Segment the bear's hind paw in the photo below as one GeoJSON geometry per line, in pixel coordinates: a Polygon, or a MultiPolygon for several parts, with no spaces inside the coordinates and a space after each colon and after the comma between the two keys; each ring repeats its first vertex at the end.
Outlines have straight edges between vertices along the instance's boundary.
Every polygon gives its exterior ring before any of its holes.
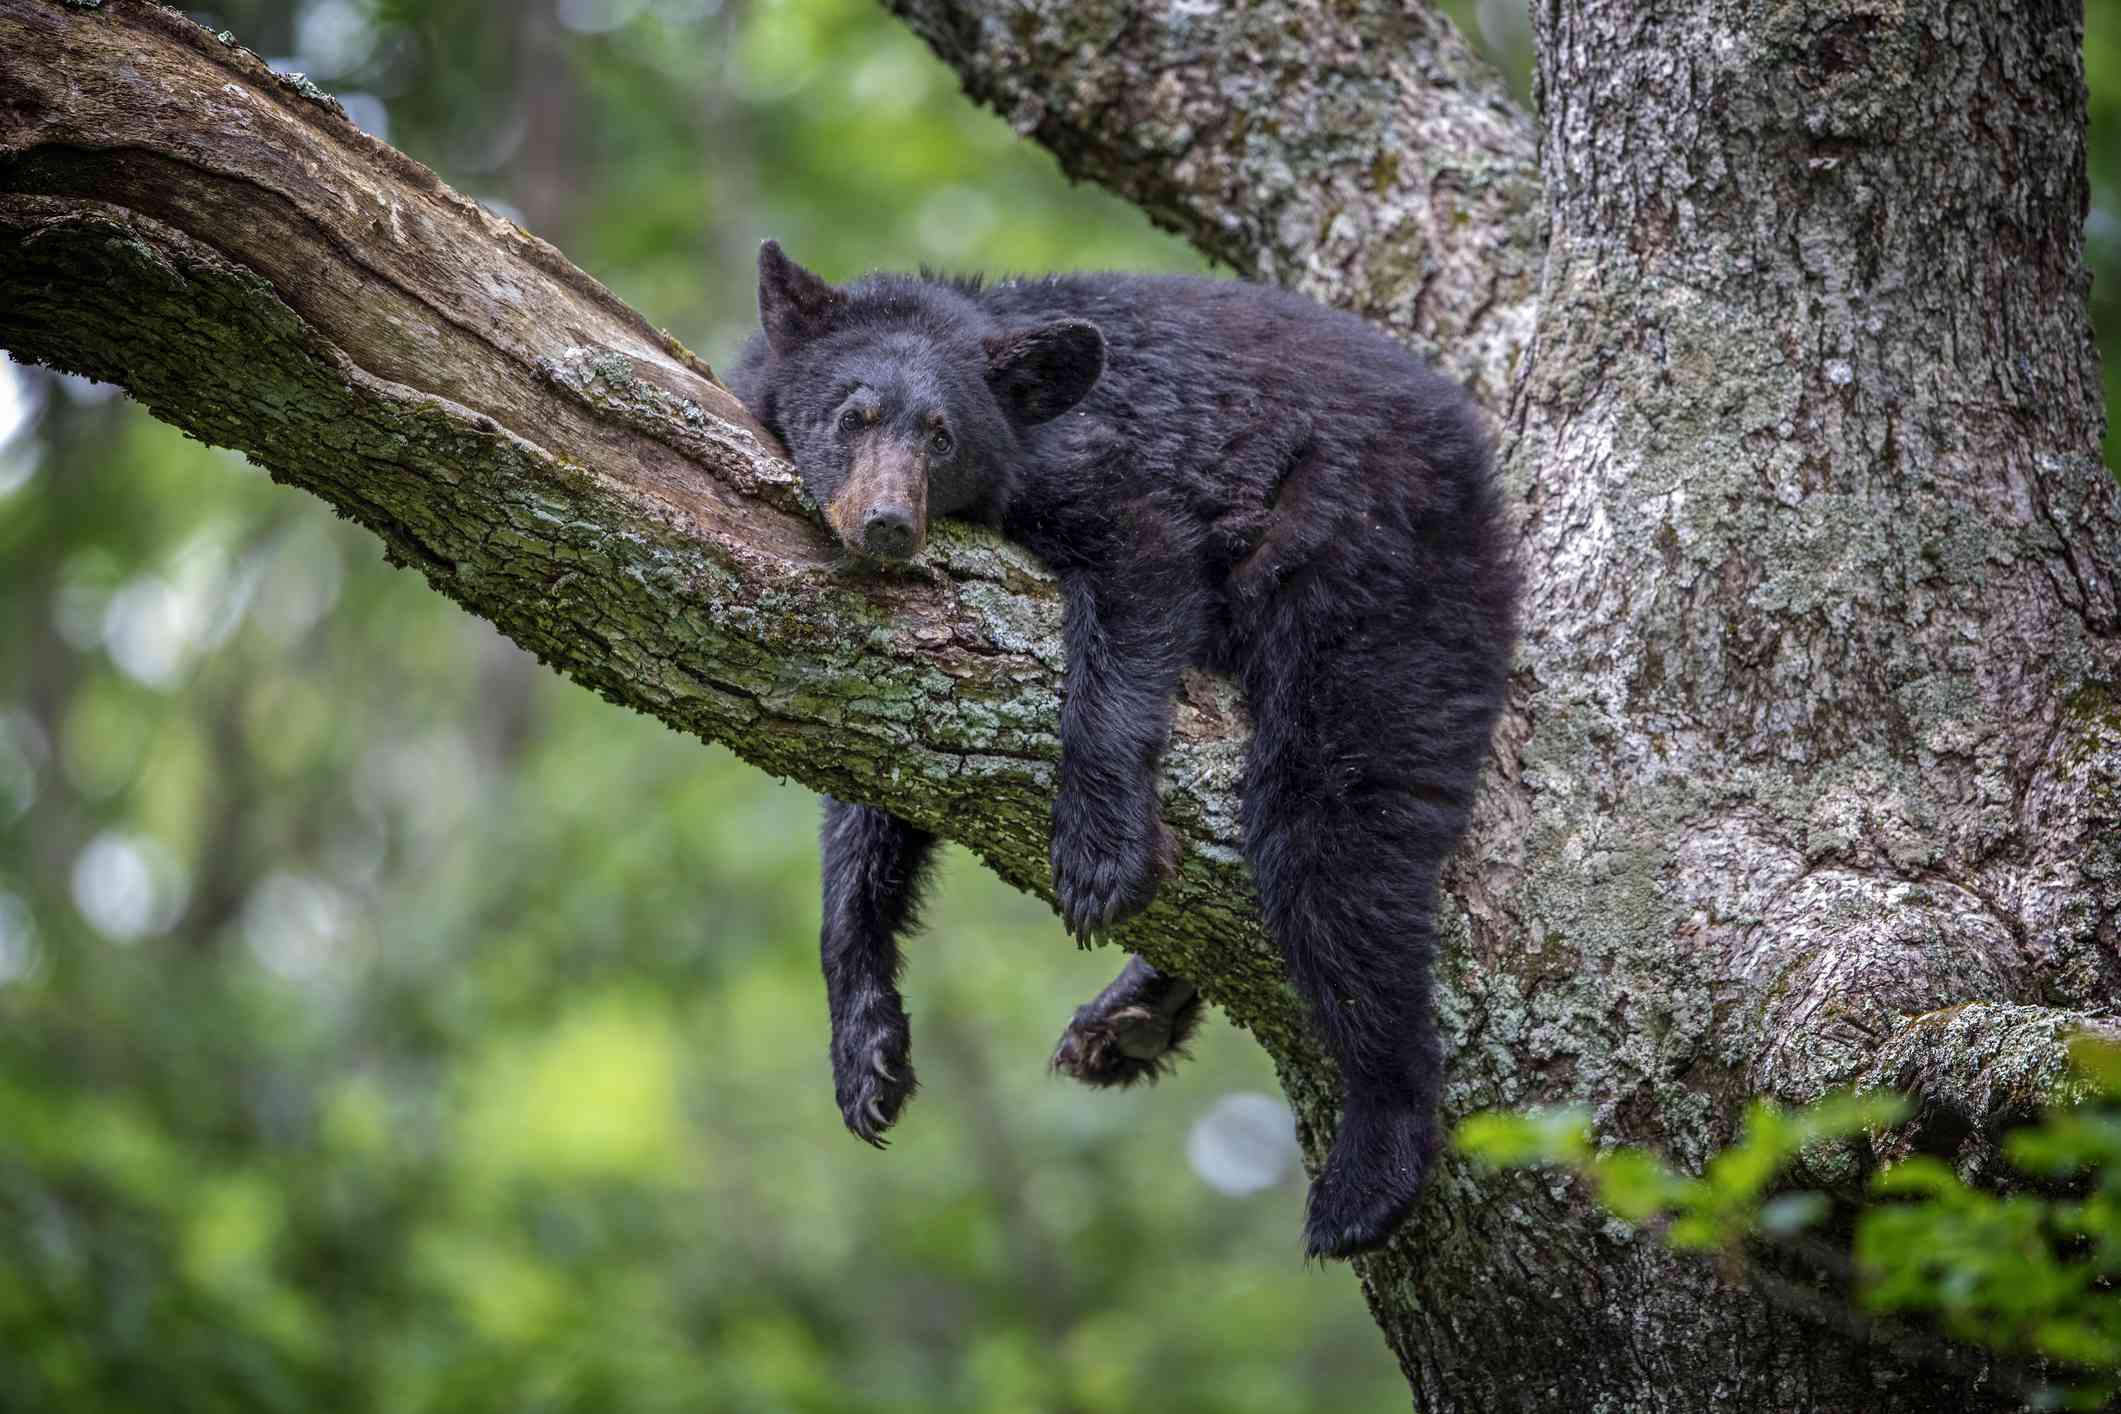
{"type": "Polygon", "coordinates": [[[1184,1044],[1198,1020],[1201,1002],[1195,994],[1173,1014],[1134,1004],[1100,1014],[1089,1007],[1080,1008],[1061,1038],[1048,1068],[1090,1086],[1101,1088],[1126,1087],[1139,1082],[1155,1082],[1185,1056],[1184,1044]]]}
{"type": "Polygon", "coordinates": [[[1305,1255],[1313,1259],[1345,1259],[1383,1247],[1416,1206],[1432,1163],[1436,1145],[1432,1133],[1433,1125],[1410,1113],[1373,1112],[1357,1105],[1345,1109],[1331,1150],[1309,1193],[1304,1231],[1305,1255]]]}

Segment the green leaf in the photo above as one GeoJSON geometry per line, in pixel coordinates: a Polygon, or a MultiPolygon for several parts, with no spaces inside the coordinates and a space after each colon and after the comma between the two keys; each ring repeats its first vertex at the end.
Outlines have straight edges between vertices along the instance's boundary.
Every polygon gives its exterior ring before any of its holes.
{"type": "Polygon", "coordinates": [[[1546,1163],[1580,1163],[1591,1153],[1589,1115],[1580,1109],[1570,1108],[1522,1113],[1491,1111],[1469,1116],[1458,1125],[1453,1138],[1461,1151],[1493,1167],[1523,1166],[1546,1163]]]}

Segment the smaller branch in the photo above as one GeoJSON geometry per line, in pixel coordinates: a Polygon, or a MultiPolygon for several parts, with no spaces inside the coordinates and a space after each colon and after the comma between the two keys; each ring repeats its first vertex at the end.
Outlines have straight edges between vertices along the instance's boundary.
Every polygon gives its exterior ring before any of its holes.
{"type": "Polygon", "coordinates": [[[2096,1019],[2081,1013],[2034,1006],[1976,1003],[1916,1016],[1889,1037],[1858,1084],[1862,1090],[1887,1089],[1907,1094],[1918,1107],[1911,1119],[1871,1142],[1876,1160],[1890,1162],[1920,1152],[1975,1162],[1989,1179],[2002,1161],[1995,1144],[2007,1130],[2033,1122],[2045,1108],[2082,1102],[2091,1093],[2070,1065],[2070,1044],[2082,1037],[2096,1037],[2121,1045],[2121,1022],[2096,1019]]]}
{"type": "Polygon", "coordinates": [[[1280,0],[1240,6],[1083,6],[1055,0],[890,0],[891,7],[960,75],[967,91],[1055,153],[1070,176],[1098,181],[1240,273],[1285,285],[1377,321],[1470,385],[1492,413],[1501,413],[1515,360],[1529,340],[1545,237],[1533,124],[1444,15],[1406,0],[1280,0]]]}

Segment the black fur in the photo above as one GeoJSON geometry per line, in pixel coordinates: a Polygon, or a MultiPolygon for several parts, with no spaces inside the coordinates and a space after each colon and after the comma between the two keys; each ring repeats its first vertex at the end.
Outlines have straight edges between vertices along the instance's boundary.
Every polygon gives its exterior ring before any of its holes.
{"type": "Polygon", "coordinates": [[[1051,1068],[1095,1087],[1126,1087],[1141,1081],[1155,1081],[1186,1053],[1183,1047],[1200,1020],[1202,1005],[1197,988],[1188,980],[1159,972],[1143,958],[1131,955],[1121,974],[1092,1001],[1077,1009],[1051,1060],[1051,1068]]]}
{"type": "Polygon", "coordinates": [[[910,1059],[910,1029],[896,981],[901,963],[896,937],[915,928],[935,841],[932,835],[873,808],[827,799],[820,841],[824,887],[821,958],[827,985],[836,1094],[846,1125],[855,1135],[882,1149],[885,1135],[918,1084],[910,1059]]]}
{"type": "MultiPolygon", "coordinates": [[[[1360,321],[1271,288],[1202,279],[1077,275],[980,283],[880,274],[835,290],[767,246],[761,257],[762,336],[747,344],[731,386],[790,449],[806,484],[843,533],[866,505],[865,477],[895,487],[924,472],[927,514],[982,520],[1033,551],[1059,575],[1064,599],[1062,750],[1050,856],[1061,915],[1080,940],[1146,906],[1173,858],[1155,787],[1180,670],[1198,664],[1236,677],[1255,721],[1242,799],[1243,842],[1268,926],[1345,1080],[1342,1121],[1310,1197],[1305,1243],[1313,1255],[1345,1256],[1380,1245],[1412,1207],[1439,1147],[1440,1045],[1431,994],[1440,870],[1465,828],[1508,670],[1518,581],[1479,418],[1462,391],[1360,321]]],[[[930,838],[876,811],[827,804],[824,946],[840,1098],[851,1128],[873,1143],[911,1091],[905,1019],[891,978],[930,838]]],[[[1076,1017],[1055,1064],[1099,1084],[1150,1076],[1193,1019],[1171,999],[1192,988],[1137,961],[1076,1017]]]]}

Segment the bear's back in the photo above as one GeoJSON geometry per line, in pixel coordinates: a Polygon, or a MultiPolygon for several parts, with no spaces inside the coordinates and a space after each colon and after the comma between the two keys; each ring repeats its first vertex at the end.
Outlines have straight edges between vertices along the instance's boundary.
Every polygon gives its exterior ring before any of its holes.
{"type": "Polygon", "coordinates": [[[1124,496],[1130,488],[1162,487],[1212,514],[1276,501],[1292,470],[1307,463],[1323,469],[1318,484],[1337,506],[1388,499],[1411,507],[1449,505],[1452,516],[1488,519],[1493,502],[1486,429],[1465,391],[1363,321],[1287,291],[1229,279],[1098,273],[1004,280],[966,293],[1003,327],[1022,327],[1062,318],[1090,319],[1103,331],[1107,346],[1106,371],[1075,411],[1026,438],[1037,467],[1023,489],[1031,499],[1124,496]],[[1355,481],[1368,482],[1368,491],[1353,496],[1355,481]]]}
{"type": "Polygon", "coordinates": [[[976,297],[992,316],[1011,326],[1067,317],[1090,319],[1102,328],[1115,356],[1144,360],[1151,374],[1166,369],[1206,375],[1217,386],[1239,368],[1254,385],[1286,384],[1297,395],[1320,393],[1317,376],[1350,393],[1434,388],[1448,398],[1456,396],[1455,386],[1367,322],[1289,291],[1242,281],[1201,277],[1090,273],[1001,281],[983,288],[976,297]]]}
{"type": "Polygon", "coordinates": [[[1206,277],[1092,273],[1005,280],[986,286],[974,296],[992,317],[1010,328],[1058,318],[1082,318],[1097,323],[1107,339],[1107,371],[1082,407],[1086,415],[1121,421],[1138,436],[1164,431],[1203,454],[1239,428],[1286,429],[1299,426],[1366,451],[1382,439],[1427,446],[1438,473],[1478,478],[1485,473],[1485,433],[1464,390],[1361,319],[1276,287],[1206,277]]]}

